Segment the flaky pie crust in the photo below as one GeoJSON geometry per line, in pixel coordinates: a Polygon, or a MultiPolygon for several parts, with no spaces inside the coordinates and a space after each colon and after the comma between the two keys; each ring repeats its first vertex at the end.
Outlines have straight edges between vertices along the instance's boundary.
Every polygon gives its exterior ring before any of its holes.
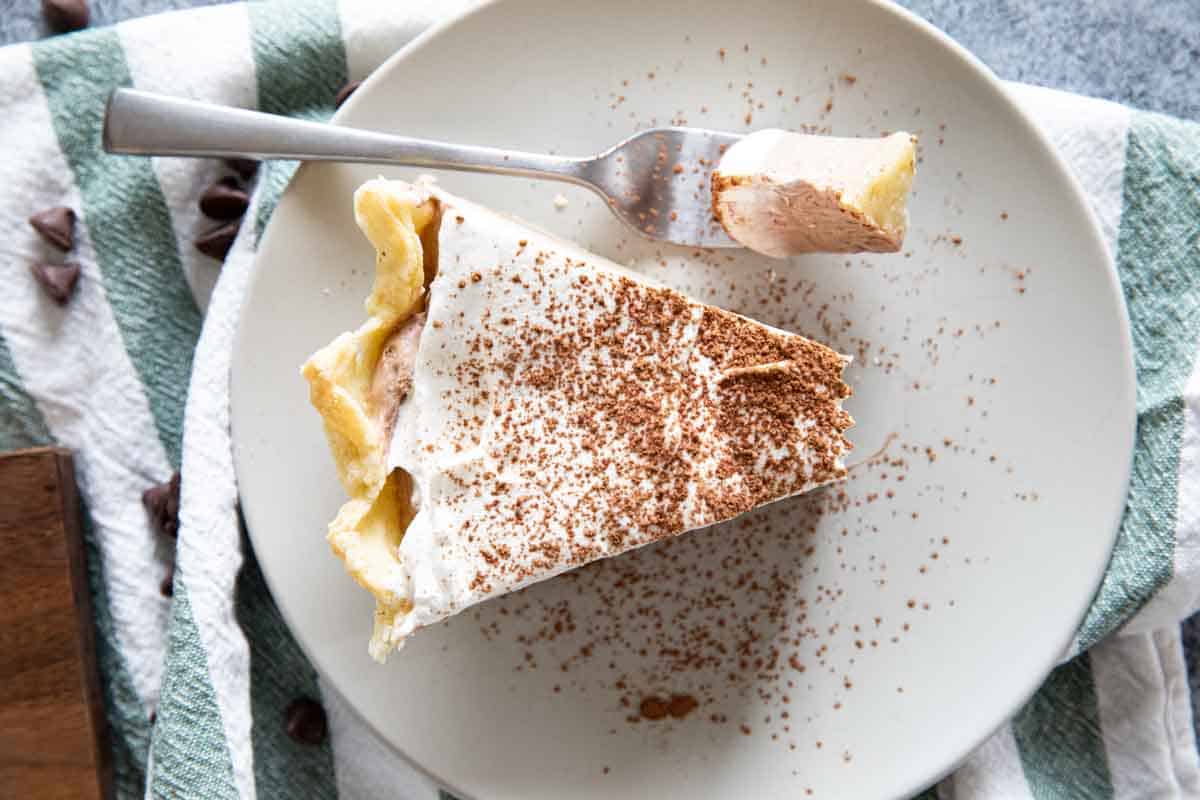
{"type": "Polygon", "coordinates": [[[390,632],[397,620],[412,609],[409,599],[398,595],[386,580],[399,564],[397,547],[414,513],[411,502],[411,478],[402,470],[387,471],[389,440],[367,398],[372,378],[387,338],[409,318],[423,309],[427,281],[424,232],[436,233],[437,200],[424,188],[377,179],[366,183],[355,192],[354,209],[357,224],[376,249],[376,269],[373,288],[366,301],[367,320],[355,331],[343,333],[311,356],[300,371],[309,383],[311,404],[319,411],[342,486],[350,497],[328,527],[327,540],[352,577],[376,598],[374,632],[368,649],[379,661],[394,647],[390,632]]]}

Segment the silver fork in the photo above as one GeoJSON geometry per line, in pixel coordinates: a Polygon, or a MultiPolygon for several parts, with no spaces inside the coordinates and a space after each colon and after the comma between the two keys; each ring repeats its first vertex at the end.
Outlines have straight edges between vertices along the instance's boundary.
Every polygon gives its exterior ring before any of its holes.
{"type": "Polygon", "coordinates": [[[616,216],[646,238],[697,247],[735,247],[711,213],[711,173],[724,150],[741,137],[736,134],[696,128],[657,128],[643,131],[592,157],[575,158],[438,142],[307,121],[120,88],[109,99],[103,131],[103,148],[113,154],[357,162],[455,170],[560,180],[586,186],[602,196],[616,216]]]}

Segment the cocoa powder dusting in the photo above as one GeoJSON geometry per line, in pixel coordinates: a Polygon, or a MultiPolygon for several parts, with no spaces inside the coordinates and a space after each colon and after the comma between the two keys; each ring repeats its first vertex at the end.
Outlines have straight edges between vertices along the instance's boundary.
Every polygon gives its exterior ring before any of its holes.
{"type": "Polygon", "coordinates": [[[696,709],[700,703],[691,695],[673,695],[668,705],[668,710],[671,716],[676,719],[682,719],[696,709]]]}
{"type": "Polygon", "coordinates": [[[481,467],[452,469],[449,476],[466,490],[447,504],[484,502],[489,530],[506,541],[478,532],[470,540],[477,571],[471,585],[502,589],[738,516],[766,502],[800,493],[845,476],[838,459],[851,448],[843,433],[853,422],[839,404],[851,393],[841,377],[845,359],[825,346],[692,301],[670,289],[647,285],[554,251],[540,252],[523,238],[505,262],[472,265],[469,285],[457,280],[458,292],[487,293],[482,319],[446,319],[431,347],[462,341],[463,358],[450,358],[448,369],[461,389],[446,396],[445,418],[456,421],[439,445],[459,452],[482,447],[481,467]]]}
{"type": "Polygon", "coordinates": [[[670,708],[668,702],[661,699],[662,698],[652,696],[642,700],[639,706],[639,711],[642,718],[653,721],[662,719],[668,715],[670,708]]]}
{"type": "MultiPolygon", "coordinates": [[[[455,448],[489,447],[489,473],[456,472],[450,477],[472,493],[488,494],[488,514],[522,535],[507,558],[473,530],[471,544],[493,559],[474,578],[496,591],[566,568],[563,577],[507,595],[472,611],[482,637],[515,646],[514,673],[551,670],[562,693],[607,692],[615,715],[603,723],[712,725],[776,740],[792,749],[825,749],[836,759],[845,745],[822,729],[823,721],[862,702],[862,663],[901,657],[909,635],[934,609],[919,591],[897,597],[888,577],[926,564],[932,582],[949,561],[971,565],[937,526],[953,516],[917,514],[912,501],[958,503],[954,474],[962,458],[988,462],[990,452],[974,431],[948,426],[910,442],[895,437],[847,474],[835,465],[848,446],[843,434],[852,421],[837,404],[851,393],[841,377],[846,364],[834,350],[663,290],[648,291],[644,285],[539,248],[536,238],[491,264],[474,263],[457,286],[463,292],[504,292],[488,298],[486,321],[465,341],[468,355],[450,366],[472,411],[453,434],[455,448]],[[935,533],[940,558],[917,542],[911,563],[887,563],[870,542],[935,533]],[[856,620],[846,616],[847,593],[867,590],[889,598],[856,620]],[[531,279],[494,281],[520,249],[539,266],[531,279]],[[788,495],[841,478],[844,482],[792,498],[788,495]],[[537,309],[536,323],[511,310],[537,309]],[[495,438],[478,438],[485,419],[495,438]],[[674,536],[686,528],[714,524],[685,536],[674,536]],[[624,550],[623,557],[580,564],[624,550]],[[797,429],[796,419],[813,420],[811,428],[797,429]],[[786,453],[804,452],[802,466],[786,453]],[[564,462],[588,467],[559,470],[564,462]]],[[[710,280],[688,294],[730,306],[783,329],[804,331],[856,357],[855,370],[891,380],[897,392],[935,385],[939,351],[994,329],[967,319],[908,321],[890,333],[848,315],[862,300],[826,294],[820,280],[793,274],[734,275],[714,256],[710,280]]],[[[975,377],[964,411],[975,419],[990,407],[990,379],[975,377]]],[[[937,272],[914,272],[904,297],[937,272]]],[[[886,432],[874,431],[865,449],[875,449],[886,432]]],[[[892,267],[884,280],[902,280],[892,267]]]]}

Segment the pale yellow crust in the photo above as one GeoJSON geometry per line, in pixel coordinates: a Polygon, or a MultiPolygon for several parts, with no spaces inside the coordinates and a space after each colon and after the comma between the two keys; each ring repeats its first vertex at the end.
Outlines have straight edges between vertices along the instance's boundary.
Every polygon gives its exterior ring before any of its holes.
{"type": "Polygon", "coordinates": [[[377,603],[375,632],[370,649],[377,658],[392,648],[387,635],[395,618],[411,610],[409,599],[397,595],[386,579],[398,561],[397,547],[414,513],[411,504],[411,479],[402,471],[387,472],[388,442],[380,415],[368,400],[373,373],[386,340],[404,321],[421,310],[425,300],[426,262],[422,233],[435,228],[438,214],[437,201],[420,188],[378,179],[364,184],[354,195],[355,220],[377,251],[374,287],[366,302],[367,319],[356,331],[344,333],[312,355],[300,370],[310,385],[310,400],[321,416],[340,479],[349,498],[329,525],[327,539],[354,579],[375,596],[377,603]]]}

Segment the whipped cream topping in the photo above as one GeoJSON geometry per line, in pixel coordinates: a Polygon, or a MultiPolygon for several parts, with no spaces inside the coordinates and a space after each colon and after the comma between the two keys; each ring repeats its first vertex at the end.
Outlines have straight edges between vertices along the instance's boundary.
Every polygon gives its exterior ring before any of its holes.
{"type": "Polygon", "coordinates": [[[782,257],[810,252],[895,252],[901,248],[907,224],[906,200],[915,169],[915,138],[903,131],[883,138],[847,138],[811,135],[767,128],[748,135],[727,149],[713,174],[713,212],[732,239],[746,247],[769,256],[782,257]]]}
{"type": "Polygon", "coordinates": [[[848,359],[813,341],[698,303],[573,246],[433,189],[442,209],[438,264],[412,369],[395,417],[387,465],[410,475],[415,515],[403,535],[388,589],[412,604],[386,635],[396,646],[412,631],[479,602],[586,563],[736,516],[758,505],[802,492],[844,476],[841,458],[850,446],[842,434],[853,422],[840,403],[850,392],[840,378],[848,359]]]}

